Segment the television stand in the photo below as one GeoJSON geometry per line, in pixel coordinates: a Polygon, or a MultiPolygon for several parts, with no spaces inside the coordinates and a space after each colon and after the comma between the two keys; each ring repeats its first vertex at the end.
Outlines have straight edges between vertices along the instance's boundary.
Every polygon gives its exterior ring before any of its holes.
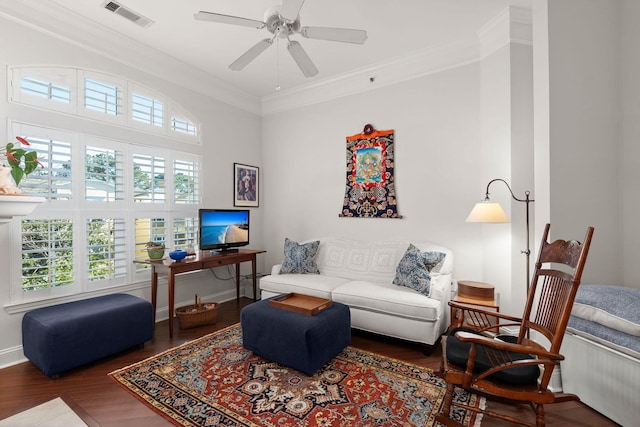
{"type": "Polygon", "coordinates": [[[154,261],[155,260],[134,261],[134,263],[141,263],[150,265],[152,270],[151,279],[151,296],[153,308],[154,324],[157,305],[158,274],[167,274],[168,307],[169,315],[169,337],[173,337],[173,328],[175,289],[175,276],[182,273],[204,270],[222,266],[235,265],[236,299],[239,303],[240,295],[240,264],[244,262],[251,262],[252,272],[253,298],[257,300],[257,277],[256,272],[257,264],[256,255],[266,252],[264,250],[236,249],[235,253],[227,251],[213,254],[208,251],[204,250],[197,252],[195,257],[188,257],[180,261],[174,261],[170,259],[154,261]]]}

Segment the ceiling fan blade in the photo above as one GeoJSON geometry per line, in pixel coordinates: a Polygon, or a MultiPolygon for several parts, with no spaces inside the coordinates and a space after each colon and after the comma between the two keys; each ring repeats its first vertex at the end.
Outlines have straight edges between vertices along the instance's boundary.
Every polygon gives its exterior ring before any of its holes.
{"type": "Polygon", "coordinates": [[[302,27],[300,30],[301,35],[306,38],[351,43],[360,44],[364,44],[367,38],[367,34],[365,30],[361,30],[341,28],[317,27],[302,27]]]}
{"type": "Polygon", "coordinates": [[[306,77],[310,77],[314,76],[318,74],[318,70],[305,51],[302,47],[299,42],[295,41],[290,41],[287,47],[288,50],[300,69],[306,77]]]}
{"type": "Polygon", "coordinates": [[[305,0],[283,0],[282,5],[280,11],[280,15],[289,21],[294,21],[297,19],[299,12],[303,5],[305,0]]]}
{"type": "Polygon", "coordinates": [[[262,40],[252,47],[232,63],[229,68],[235,71],[240,71],[269,47],[272,43],[272,39],[267,38],[262,40]]]}
{"type": "Polygon", "coordinates": [[[204,11],[199,11],[198,13],[194,14],[194,18],[198,20],[208,21],[220,23],[250,27],[259,29],[264,27],[266,25],[264,22],[245,18],[221,14],[208,12],[204,11]]]}

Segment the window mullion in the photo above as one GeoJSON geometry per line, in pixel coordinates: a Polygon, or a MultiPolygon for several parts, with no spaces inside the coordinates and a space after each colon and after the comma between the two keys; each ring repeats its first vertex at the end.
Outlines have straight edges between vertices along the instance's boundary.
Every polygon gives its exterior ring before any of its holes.
{"type": "MultiPolygon", "coordinates": [[[[74,241],[74,265],[79,267],[74,269],[74,278],[80,285],[80,292],[86,292],[89,290],[86,264],[87,252],[87,246],[86,237],[87,233],[86,220],[86,210],[82,209],[75,209],[73,214],[74,232],[73,243],[74,241]]],[[[76,197],[77,200],[80,197],[76,197]]]]}

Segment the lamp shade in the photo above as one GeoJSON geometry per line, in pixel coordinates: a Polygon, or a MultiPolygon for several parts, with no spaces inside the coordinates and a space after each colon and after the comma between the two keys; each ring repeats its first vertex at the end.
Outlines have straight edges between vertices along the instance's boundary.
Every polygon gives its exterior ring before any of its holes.
{"type": "Polygon", "coordinates": [[[487,201],[483,201],[476,204],[468,216],[466,222],[502,223],[509,222],[509,219],[500,204],[496,202],[487,201]]]}

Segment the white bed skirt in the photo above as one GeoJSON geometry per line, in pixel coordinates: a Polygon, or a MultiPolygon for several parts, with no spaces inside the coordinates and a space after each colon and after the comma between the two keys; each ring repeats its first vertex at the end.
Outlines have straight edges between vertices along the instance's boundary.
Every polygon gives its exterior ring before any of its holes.
{"type": "Polygon", "coordinates": [[[562,388],[564,392],[578,395],[582,402],[619,424],[626,426],[640,425],[640,406],[637,401],[640,394],[640,360],[588,339],[567,331],[563,341],[561,352],[566,358],[561,363],[562,388]]]}

